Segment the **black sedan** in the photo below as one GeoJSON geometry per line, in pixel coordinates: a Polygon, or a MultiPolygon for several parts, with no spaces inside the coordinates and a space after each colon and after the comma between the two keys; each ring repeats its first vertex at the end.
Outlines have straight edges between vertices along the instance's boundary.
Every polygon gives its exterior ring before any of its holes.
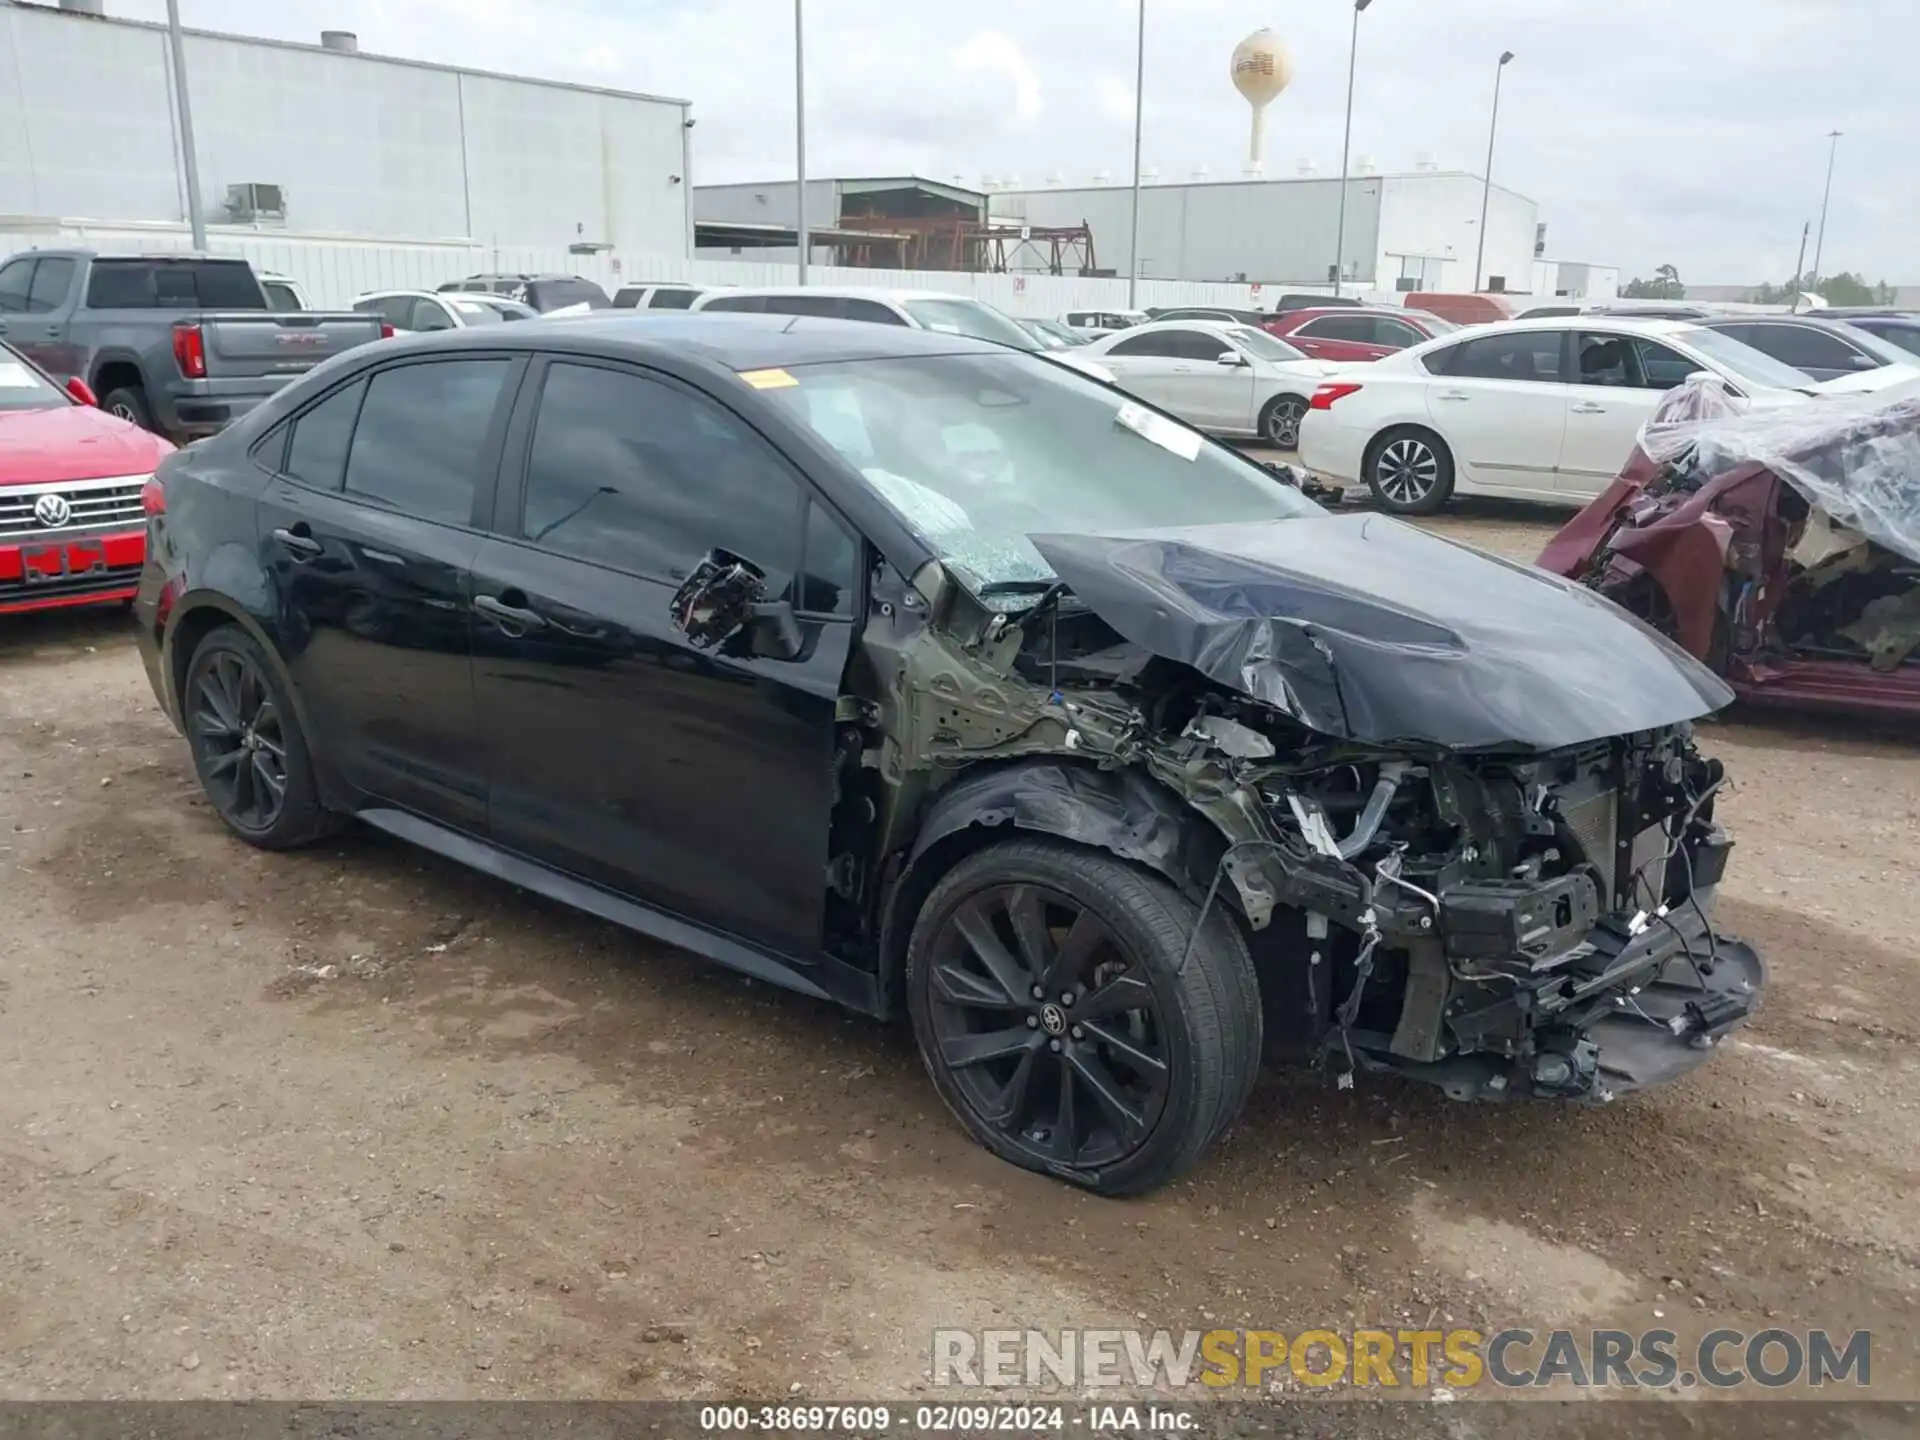
{"type": "Polygon", "coordinates": [[[1799,370],[1817,381],[1824,382],[1896,364],[1914,365],[1915,354],[1850,323],[1804,315],[1760,315],[1756,316],[1722,316],[1694,322],[1724,334],[1799,370]]]}
{"type": "Polygon", "coordinates": [[[1470,1098],[1608,1099],[1691,1068],[1759,1003],[1763,966],[1710,920],[1731,842],[1712,818],[1721,768],[1696,750],[1688,726],[1730,693],[1687,655],[1575,585],[1490,560],[1379,516],[1328,516],[1273,474],[1138,401],[1035,356],[938,332],[823,320],[694,313],[489,327],[371,345],[322,365],[234,427],[161,466],[136,614],[144,663],[218,817],[245,843],[280,850],[359,821],[767,981],[882,1017],[907,1013],[935,1088],[968,1129],[1003,1158],[1108,1194],[1141,1191],[1182,1173],[1234,1121],[1269,1047],[1310,1059],[1341,1079],[1392,1071],[1470,1098]]]}

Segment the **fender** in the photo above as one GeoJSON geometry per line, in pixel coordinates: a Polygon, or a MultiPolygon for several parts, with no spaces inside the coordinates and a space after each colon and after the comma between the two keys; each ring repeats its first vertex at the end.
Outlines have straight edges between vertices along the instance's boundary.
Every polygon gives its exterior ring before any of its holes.
{"type": "MultiPolygon", "coordinates": [[[[187,592],[171,607],[161,645],[162,673],[167,689],[166,705],[177,726],[184,729],[183,697],[178,689],[190,655],[181,653],[177,642],[186,619],[216,611],[221,621],[237,624],[261,647],[291,703],[303,735],[315,736],[302,695],[285,666],[277,644],[259,618],[229,596],[216,590],[196,589],[187,592]]],[[[331,794],[334,788],[329,767],[322,751],[309,739],[309,754],[319,774],[323,794],[331,794]]]]}
{"type": "Polygon", "coordinates": [[[1106,852],[1159,873],[1197,903],[1206,894],[1227,845],[1216,826],[1136,766],[1105,771],[1091,764],[1046,757],[998,765],[982,764],[936,795],[921,824],[904,866],[884,903],[881,934],[882,982],[889,993],[903,968],[907,937],[924,897],[965,846],[960,838],[974,831],[974,844],[986,843],[995,829],[1050,836],[1106,852]]]}
{"type": "Polygon", "coordinates": [[[88,383],[103,397],[98,377],[108,365],[119,363],[131,365],[141,376],[140,384],[144,390],[147,386],[147,372],[140,355],[129,349],[116,347],[99,350],[88,357],[86,363],[88,383]]]}

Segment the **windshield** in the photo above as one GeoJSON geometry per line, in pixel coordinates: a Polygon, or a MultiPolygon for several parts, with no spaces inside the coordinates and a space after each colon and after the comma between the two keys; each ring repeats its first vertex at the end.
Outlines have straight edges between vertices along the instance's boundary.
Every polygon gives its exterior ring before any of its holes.
{"type": "Polygon", "coordinates": [[[479,305],[491,311],[502,321],[515,321],[537,316],[538,312],[521,303],[497,297],[475,295],[469,300],[463,297],[464,302],[479,305]]]}
{"type": "Polygon", "coordinates": [[[0,413],[45,409],[72,403],[65,391],[54,385],[7,347],[0,345],[0,413]]]}
{"type": "Polygon", "coordinates": [[[487,304],[462,297],[445,299],[443,303],[460,316],[463,323],[470,326],[500,323],[504,318],[502,312],[487,304]]]}
{"type": "Polygon", "coordinates": [[[1047,321],[1031,319],[1017,319],[1017,323],[1037,340],[1041,348],[1050,351],[1058,351],[1076,348],[1079,344],[1086,343],[1082,337],[1075,336],[1069,331],[1063,333],[1047,321]]]}
{"type": "Polygon", "coordinates": [[[1673,338],[1700,352],[1737,377],[1760,387],[1798,390],[1806,390],[1813,382],[1810,376],[1718,331],[1699,327],[1687,327],[1674,333],[1673,338]]]}
{"type": "Polygon", "coordinates": [[[1303,352],[1261,330],[1248,326],[1228,327],[1226,332],[1236,344],[1258,359],[1270,361],[1296,361],[1308,358],[1303,352]]]}
{"type": "Polygon", "coordinates": [[[1437,316],[1422,314],[1414,323],[1425,330],[1430,337],[1436,337],[1459,330],[1460,326],[1437,316]]]}
{"type": "Polygon", "coordinates": [[[1031,352],[1042,348],[1039,342],[1008,317],[987,304],[962,298],[908,300],[903,307],[922,328],[945,333],[963,335],[1031,352]]]}
{"type": "Polygon", "coordinates": [[[963,581],[977,591],[1043,587],[1054,575],[1026,537],[1036,533],[1089,533],[1217,523],[1246,523],[1322,513],[1316,505],[1239,455],[1093,381],[1049,362],[1008,354],[857,361],[790,367],[791,383],[762,391],[838,451],[963,581]]]}

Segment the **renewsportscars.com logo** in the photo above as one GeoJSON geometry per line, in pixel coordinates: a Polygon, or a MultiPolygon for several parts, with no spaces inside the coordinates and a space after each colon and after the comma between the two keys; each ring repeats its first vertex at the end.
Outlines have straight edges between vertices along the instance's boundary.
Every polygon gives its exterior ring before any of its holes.
{"type": "Polygon", "coordinates": [[[1871,1383],[1871,1333],[1716,1329],[1686,1344],[1671,1330],[1533,1330],[1510,1328],[1497,1331],[1359,1329],[1158,1331],[1124,1330],[936,1330],[932,1347],[932,1384],[965,1388],[1123,1387],[1144,1390],[1214,1392],[1289,1384],[1393,1390],[1550,1387],[1713,1388],[1850,1385],[1862,1389],[1871,1383]]]}

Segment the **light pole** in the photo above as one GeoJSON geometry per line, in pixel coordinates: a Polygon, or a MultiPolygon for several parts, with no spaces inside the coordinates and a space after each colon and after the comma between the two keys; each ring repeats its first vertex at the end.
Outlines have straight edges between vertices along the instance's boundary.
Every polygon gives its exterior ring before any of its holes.
{"type": "Polygon", "coordinates": [[[796,216],[796,236],[798,244],[798,285],[807,286],[810,244],[807,216],[807,177],[805,121],[803,0],[794,0],[795,30],[796,163],[797,167],[796,216]]]}
{"type": "Polygon", "coordinates": [[[1497,68],[1484,183],[1483,205],[1479,232],[1474,289],[1477,293],[1482,286],[1488,213],[1490,204],[1491,176],[1497,125],[1501,81],[1505,68],[1515,57],[1514,52],[1502,51],[1497,68]]]}
{"type": "Polygon", "coordinates": [[[1134,140],[1130,231],[1128,309],[1137,309],[1137,289],[1140,267],[1138,253],[1143,110],[1145,0],[1138,1],[1136,68],[1136,114],[1134,140]]]}
{"type": "Polygon", "coordinates": [[[1822,272],[1821,267],[1825,233],[1838,141],[1844,132],[1837,130],[1830,132],[1830,155],[1820,216],[1812,277],[1817,284],[1822,272]]]}
{"type": "Polygon", "coordinates": [[[198,174],[196,148],[193,133],[182,34],[177,0],[167,0],[169,42],[182,149],[187,213],[193,247],[202,252],[208,248],[198,174]]]}
{"type": "Polygon", "coordinates": [[[1354,0],[1354,7],[1346,106],[1346,115],[1336,245],[1336,264],[1334,268],[1334,298],[1340,298],[1344,265],[1344,232],[1349,183],[1349,168],[1354,85],[1357,61],[1357,42],[1360,15],[1368,8],[1373,0],[1354,0]]]}

